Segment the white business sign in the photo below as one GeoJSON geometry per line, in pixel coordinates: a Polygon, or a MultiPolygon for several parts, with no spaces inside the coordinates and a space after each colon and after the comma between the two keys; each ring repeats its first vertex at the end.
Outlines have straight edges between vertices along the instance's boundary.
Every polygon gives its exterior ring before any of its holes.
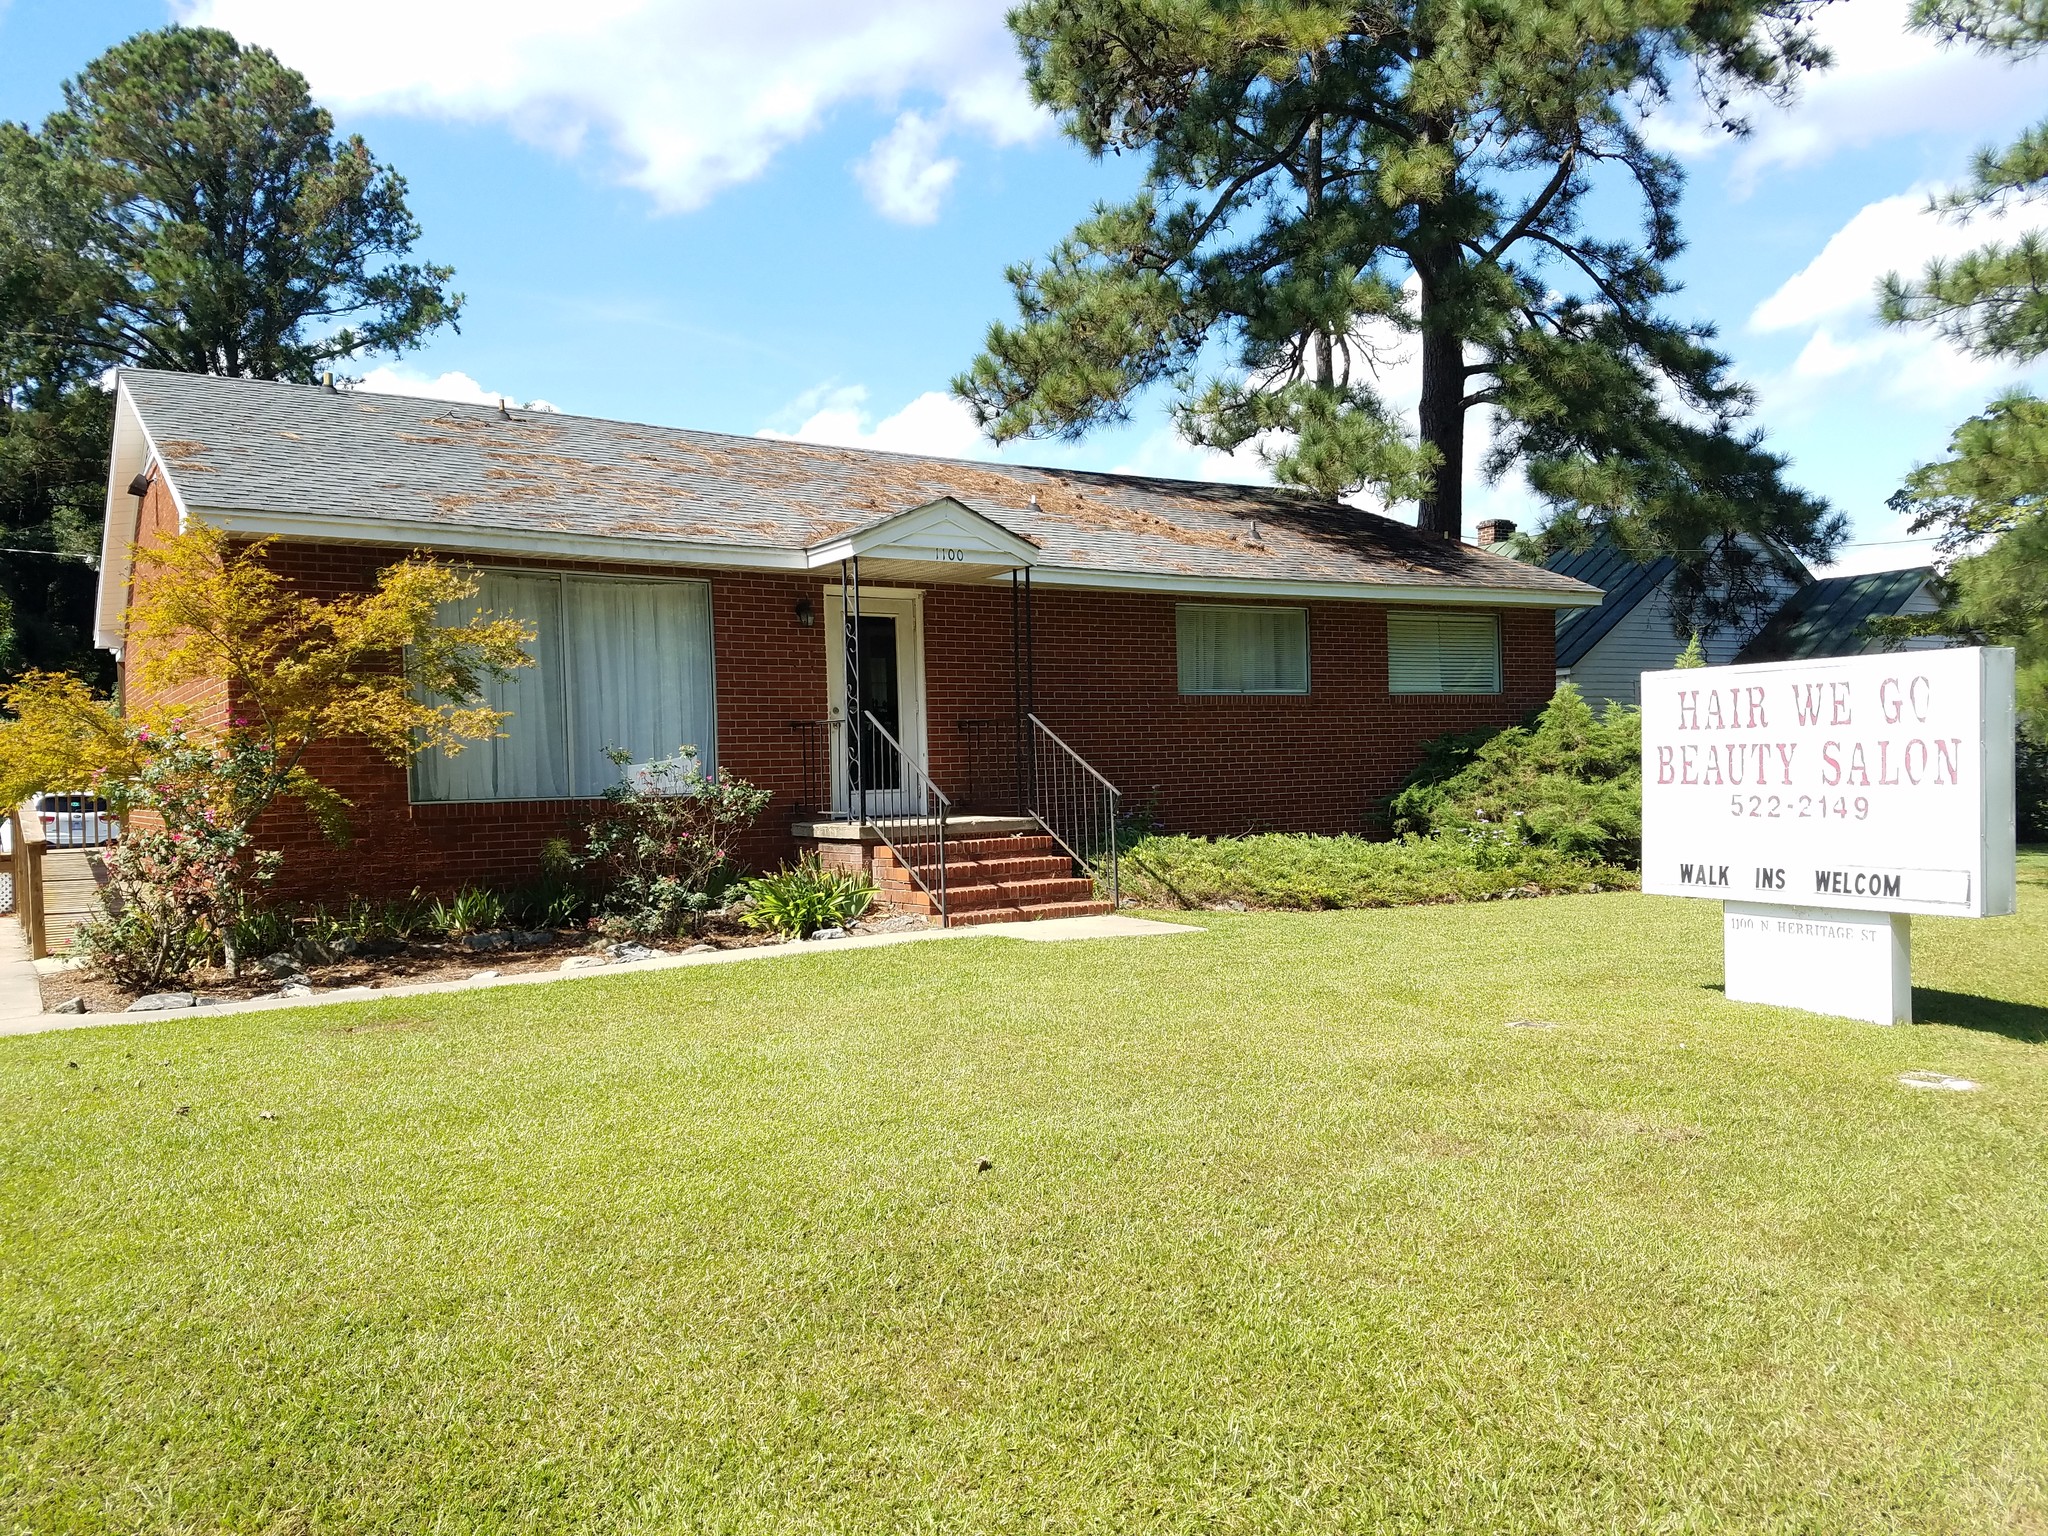
{"type": "Polygon", "coordinates": [[[2012,913],[2015,899],[2013,798],[2014,653],[2005,647],[1906,651],[1828,660],[1679,670],[1643,674],[1643,889],[1650,893],[1841,910],[1979,917],[2012,913]]]}

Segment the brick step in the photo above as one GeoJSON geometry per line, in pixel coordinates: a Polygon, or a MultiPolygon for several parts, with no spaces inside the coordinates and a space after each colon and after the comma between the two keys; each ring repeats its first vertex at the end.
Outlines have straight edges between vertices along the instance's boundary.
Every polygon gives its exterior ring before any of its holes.
{"type": "MultiPolygon", "coordinates": [[[[949,880],[947,890],[948,905],[953,914],[996,907],[1008,908],[1092,901],[1093,882],[1084,878],[1054,878],[1018,882],[1014,884],[960,884],[949,880]]],[[[921,887],[884,887],[877,890],[878,900],[893,909],[929,913],[936,910],[935,900],[921,887]]]]}
{"type": "MultiPolygon", "coordinates": [[[[947,863],[949,882],[968,883],[1004,883],[1033,878],[1072,876],[1072,861],[1063,853],[1057,855],[956,861],[949,856],[947,863]]],[[[884,866],[878,861],[873,875],[879,885],[909,885],[915,872],[930,878],[936,862],[906,866],[898,864],[884,866]]]]}
{"type": "Polygon", "coordinates": [[[952,911],[951,920],[954,927],[1016,921],[1047,920],[1063,918],[1107,915],[1112,911],[1111,905],[1106,899],[1036,904],[1017,907],[991,907],[952,911]]]}
{"type": "Polygon", "coordinates": [[[955,911],[995,906],[1026,906],[1049,903],[1093,900],[1094,883],[1087,879],[1067,877],[1032,880],[1008,884],[961,884],[948,881],[948,906],[955,911]]]}
{"type": "MultiPolygon", "coordinates": [[[[1042,834],[1029,835],[1021,834],[1007,837],[948,840],[946,850],[949,864],[955,861],[991,857],[1047,856],[1062,853],[1054,839],[1042,834]]],[[[874,847],[875,864],[901,865],[896,850],[884,843],[874,847]]]]}

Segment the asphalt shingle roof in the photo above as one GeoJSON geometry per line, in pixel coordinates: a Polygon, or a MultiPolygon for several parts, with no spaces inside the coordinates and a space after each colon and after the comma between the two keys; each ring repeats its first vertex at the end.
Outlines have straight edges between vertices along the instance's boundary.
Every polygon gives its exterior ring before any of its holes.
{"type": "Polygon", "coordinates": [[[1870,618],[1897,614],[1933,572],[1928,566],[1818,580],[1797,591],[1736,658],[1738,663],[1824,658],[1859,654],[1872,647],[1873,639],[1863,627],[1870,618]]]}
{"type": "Polygon", "coordinates": [[[120,379],[187,506],[328,519],[360,518],[410,530],[431,544],[465,528],[798,550],[951,495],[1038,546],[1043,565],[1144,574],[1495,590],[1589,599],[1594,595],[1571,576],[1425,536],[1407,524],[1290,490],[970,462],[752,438],[517,409],[507,419],[494,407],[178,373],[127,371],[120,379]]]}

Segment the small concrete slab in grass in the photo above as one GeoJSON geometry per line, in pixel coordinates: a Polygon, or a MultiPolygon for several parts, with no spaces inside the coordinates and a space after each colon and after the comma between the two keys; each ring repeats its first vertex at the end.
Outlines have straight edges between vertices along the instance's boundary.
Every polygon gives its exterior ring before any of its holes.
{"type": "Polygon", "coordinates": [[[1979,1091],[1981,1085],[1975,1081],[1930,1070],[1914,1070],[1901,1075],[1897,1080],[1901,1085],[1912,1089],[1955,1092],[1979,1091]]]}

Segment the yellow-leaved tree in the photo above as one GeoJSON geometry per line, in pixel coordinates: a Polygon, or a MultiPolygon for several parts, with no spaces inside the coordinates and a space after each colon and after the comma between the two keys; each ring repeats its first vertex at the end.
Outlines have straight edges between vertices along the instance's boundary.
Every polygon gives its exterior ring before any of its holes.
{"type": "Polygon", "coordinates": [[[481,704],[482,683],[529,664],[534,630],[522,620],[478,610],[446,623],[441,612],[476,595],[475,578],[457,567],[416,555],[385,567],[369,592],[322,598],[299,592],[269,564],[270,540],[236,546],[220,531],[198,524],[155,548],[136,550],[137,582],[126,633],[142,696],[162,695],[189,684],[225,684],[227,724],[210,725],[175,705],[124,713],[68,675],[31,672],[1,694],[0,805],[48,790],[95,788],[121,814],[145,813],[110,854],[110,910],[96,947],[113,968],[147,984],[184,972],[204,952],[223,949],[232,966],[232,929],[274,867],[253,845],[253,823],[279,801],[297,800],[337,839],[347,836],[347,799],[308,769],[308,754],[321,743],[353,739],[398,764],[428,749],[451,753],[497,734],[505,716],[481,704]]]}

